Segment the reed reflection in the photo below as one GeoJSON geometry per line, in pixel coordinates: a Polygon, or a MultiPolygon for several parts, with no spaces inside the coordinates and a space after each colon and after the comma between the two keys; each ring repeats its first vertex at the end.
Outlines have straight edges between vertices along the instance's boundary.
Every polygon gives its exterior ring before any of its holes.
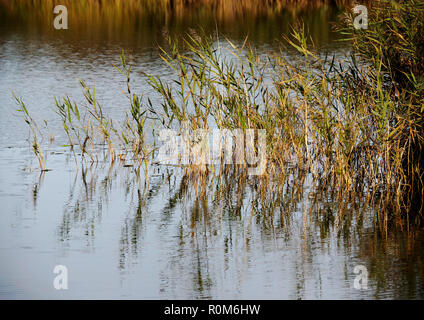
{"type": "MultiPolygon", "coordinates": [[[[287,169],[286,175],[277,179],[248,176],[245,170],[230,165],[211,173],[197,173],[190,169],[155,166],[150,168],[149,177],[140,176],[134,168],[117,165],[87,168],[78,173],[69,191],[69,201],[64,205],[63,220],[58,229],[58,240],[72,246],[71,239],[76,234],[84,236],[87,249],[95,249],[96,228],[102,224],[102,215],[117,193],[121,193],[124,216],[121,221],[117,267],[123,274],[137,268],[137,264],[159,266],[161,295],[165,297],[178,296],[182,291],[192,297],[212,298],[232,282],[234,291],[227,296],[237,296],[249,283],[253,270],[266,270],[287,286],[292,298],[316,297],[325,297],[323,278],[332,276],[331,264],[327,264],[329,260],[340,256],[345,272],[342,278],[347,291],[351,290],[352,277],[348,272],[354,263],[360,262],[369,268],[370,280],[370,297],[383,298],[391,295],[401,298],[423,298],[422,231],[383,229],[373,213],[377,209],[365,201],[340,201],[330,188],[312,188],[310,173],[294,168],[287,169]],[[143,258],[151,250],[158,250],[158,261],[143,258]],[[152,243],[148,233],[156,234],[157,243],[152,243]]],[[[264,281],[272,283],[264,272],[264,281]]]]}

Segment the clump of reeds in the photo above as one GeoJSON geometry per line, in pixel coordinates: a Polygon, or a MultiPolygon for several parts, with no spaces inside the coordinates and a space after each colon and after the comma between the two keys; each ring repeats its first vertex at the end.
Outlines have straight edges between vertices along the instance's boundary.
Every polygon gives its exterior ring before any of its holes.
{"type": "Polygon", "coordinates": [[[134,160],[137,162],[138,168],[144,163],[145,174],[147,177],[148,163],[154,150],[151,146],[146,143],[145,131],[144,127],[147,119],[147,108],[143,106],[143,97],[132,92],[130,84],[131,80],[131,66],[126,57],[123,50],[120,57],[121,67],[114,66],[126,79],[127,89],[127,97],[130,103],[129,113],[127,113],[123,128],[119,135],[125,150],[131,153],[134,160]]]}
{"type": "Polygon", "coordinates": [[[406,188],[404,194],[408,210],[413,213],[422,213],[424,204],[424,154],[424,121],[423,117],[424,103],[424,1],[420,0],[404,1],[393,1],[382,0],[374,2],[369,11],[369,25],[368,29],[355,30],[349,26],[350,33],[355,51],[372,66],[374,70],[378,70],[381,74],[381,86],[384,90],[396,104],[395,112],[397,127],[396,139],[390,144],[398,143],[404,146],[404,152],[400,154],[392,153],[391,158],[398,158],[402,163],[404,174],[403,184],[406,188]]]}
{"type": "MultiPolygon", "coordinates": [[[[402,85],[393,74],[392,64],[378,43],[365,34],[356,35],[374,43],[377,54],[370,63],[358,60],[362,56],[353,53],[344,61],[318,54],[310,45],[304,29],[295,29],[282,47],[289,46],[297,51],[297,60],[292,60],[283,50],[260,57],[246,40],[240,47],[228,40],[224,44],[210,36],[194,34],[188,35],[180,42],[169,39],[168,48],[161,48],[161,57],[174,72],[175,80],[167,81],[156,75],[145,73],[146,81],[162,98],[162,111],[153,106],[150,100],[148,106],[143,105],[143,98],[130,91],[131,67],[123,53],[119,70],[126,78],[129,113],[121,131],[104,113],[96,98],[94,90],[81,81],[87,103],[87,118],[82,119],[78,107],[67,98],[56,103],[71,145],[79,144],[83,154],[88,151],[85,146],[88,140],[94,147],[98,132],[106,145],[111,160],[131,158],[140,166],[144,162],[146,171],[154,149],[146,143],[145,123],[150,118],[156,119],[166,128],[175,127],[193,132],[198,129],[209,130],[214,127],[232,130],[257,129],[266,130],[267,173],[257,178],[266,181],[282,180],[293,167],[312,176],[312,186],[323,193],[328,192],[341,203],[361,201],[380,207],[379,218],[386,225],[393,220],[402,225],[405,211],[410,216],[411,199],[408,194],[422,194],[422,171],[421,156],[410,156],[415,152],[413,146],[422,146],[422,95],[414,85],[417,78],[414,71],[417,66],[405,73],[413,86],[402,85]],[[83,133],[71,135],[68,128],[78,129],[85,128],[83,133]],[[119,137],[120,144],[116,146],[112,137],[119,137]],[[76,118],[81,125],[75,126],[71,118],[76,118]]],[[[211,164],[199,176],[194,163],[189,163],[190,177],[197,176],[203,181],[214,168],[211,164]]],[[[246,176],[247,160],[231,165],[241,177],[246,176]]],[[[228,172],[228,165],[220,165],[219,174],[228,172]]],[[[395,36],[401,39],[406,37],[395,32],[395,36]]],[[[355,44],[359,53],[365,53],[355,44]]],[[[422,205],[416,213],[422,214],[422,205]]],[[[379,23],[387,23],[385,19],[379,23]]]]}
{"type": "Polygon", "coordinates": [[[30,129],[32,136],[30,139],[32,139],[32,149],[39,163],[40,169],[42,171],[46,171],[44,157],[38,136],[42,135],[40,130],[35,120],[31,117],[27,108],[25,104],[21,98],[17,97],[13,93],[13,96],[20,108],[17,111],[22,113],[25,121],[30,129]]]}
{"type": "MultiPolygon", "coordinates": [[[[96,97],[96,93],[94,85],[90,88],[83,80],[79,80],[87,104],[81,108],[67,96],[60,98],[55,98],[56,111],[59,116],[68,140],[68,144],[63,146],[70,147],[73,154],[77,168],[79,163],[77,154],[81,154],[81,161],[85,161],[87,155],[92,163],[99,161],[98,153],[99,147],[106,146],[107,151],[105,155],[112,163],[118,158],[125,163],[128,160],[135,163],[138,169],[144,163],[145,172],[147,177],[148,162],[151,158],[154,148],[146,143],[144,128],[147,117],[147,108],[143,105],[142,97],[132,92],[130,84],[131,74],[131,67],[123,51],[120,58],[121,66],[114,66],[121,74],[125,76],[127,87],[126,86],[127,93],[125,93],[129,101],[129,111],[122,126],[116,126],[111,118],[106,115],[96,97]]],[[[28,122],[36,124],[29,118],[28,122]]],[[[17,102],[22,102],[17,97],[17,102]]]]}
{"type": "Polygon", "coordinates": [[[393,217],[392,212],[401,213],[408,205],[403,197],[408,188],[402,161],[409,148],[400,134],[407,129],[407,122],[398,111],[402,106],[385,88],[386,79],[380,63],[375,67],[358,64],[355,55],[342,63],[333,58],[321,57],[308,46],[303,30],[294,30],[289,43],[301,53],[302,58],[294,63],[285,58],[283,53],[272,55],[264,62],[246,43],[241,47],[237,47],[229,41],[224,47],[206,36],[188,36],[183,40],[184,51],[180,51],[174,44],[167,50],[162,50],[162,57],[175,71],[177,79],[172,83],[163,81],[159,76],[147,75],[148,82],[163,98],[163,123],[170,123],[173,119],[189,124],[191,129],[207,129],[212,124],[222,129],[266,129],[268,174],[274,176],[284,172],[288,164],[295,165],[311,173],[319,186],[338,190],[341,201],[346,201],[358,193],[366,195],[367,201],[380,203],[385,220],[393,217]]]}

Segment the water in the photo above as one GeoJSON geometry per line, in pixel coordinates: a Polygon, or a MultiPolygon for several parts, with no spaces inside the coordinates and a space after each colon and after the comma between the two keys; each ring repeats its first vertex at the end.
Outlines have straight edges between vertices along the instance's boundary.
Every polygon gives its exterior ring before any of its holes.
{"type": "MultiPolygon", "coordinates": [[[[68,298],[167,299],[390,299],[403,298],[420,299],[424,298],[423,233],[419,231],[381,233],[376,229],[375,208],[352,208],[350,204],[333,202],[331,198],[308,190],[308,176],[293,170],[279,195],[277,183],[266,184],[265,200],[261,201],[261,182],[254,178],[239,177],[235,171],[222,176],[210,176],[207,181],[185,175],[180,168],[152,166],[147,185],[142,173],[138,176],[133,168],[101,161],[90,167],[76,169],[71,154],[61,146],[65,138],[54,110],[54,97],[67,95],[77,102],[84,102],[77,78],[96,84],[96,93],[105,110],[113,119],[122,120],[129,104],[121,92],[126,83],[112,65],[118,63],[122,47],[131,55],[134,67],[133,91],[152,97],[155,106],[159,103],[140,75],[141,70],[171,78],[169,70],[158,57],[156,43],[163,43],[164,28],[172,33],[183,33],[201,24],[208,34],[217,28],[237,43],[241,43],[247,33],[261,54],[275,46],[275,39],[288,31],[287,24],[293,17],[288,10],[279,10],[268,16],[247,16],[236,24],[203,11],[190,11],[183,17],[174,17],[166,21],[154,16],[148,24],[142,15],[140,25],[130,24],[118,28],[107,20],[94,23],[91,28],[75,26],[75,31],[55,31],[48,28],[48,23],[32,18],[23,22],[6,11],[0,33],[0,299],[68,298]],[[44,141],[47,166],[51,171],[40,174],[28,141],[28,128],[17,114],[11,91],[23,98],[39,124],[46,120],[48,127],[44,141]],[[68,267],[69,290],[54,290],[55,265],[68,267]],[[366,265],[369,275],[367,290],[354,289],[354,268],[358,265],[366,265]],[[53,133],[56,139],[49,145],[48,133],[53,133]],[[339,212],[344,212],[345,219],[339,219],[339,212]]],[[[338,54],[344,49],[336,44],[328,22],[336,19],[336,10],[330,8],[301,11],[311,29],[315,25],[314,39],[322,49],[338,54]]]]}

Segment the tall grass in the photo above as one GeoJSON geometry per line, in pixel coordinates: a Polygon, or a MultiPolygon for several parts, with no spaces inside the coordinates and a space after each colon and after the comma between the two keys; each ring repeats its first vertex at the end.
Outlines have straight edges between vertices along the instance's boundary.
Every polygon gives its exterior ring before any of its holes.
{"type": "Polygon", "coordinates": [[[370,24],[368,29],[357,31],[351,34],[355,50],[371,65],[382,72],[382,81],[381,85],[384,90],[396,104],[395,114],[399,129],[399,137],[396,141],[404,146],[404,153],[397,155],[400,159],[405,174],[403,183],[407,186],[405,193],[410,211],[422,212],[424,204],[424,154],[424,122],[423,118],[424,106],[424,1],[420,0],[404,1],[395,1],[381,0],[374,3],[369,15],[370,24]]]}
{"type": "Polygon", "coordinates": [[[41,139],[37,138],[42,135],[36,121],[32,117],[29,112],[24,102],[21,98],[17,97],[13,94],[13,98],[14,97],[19,107],[17,111],[22,113],[24,120],[28,126],[30,130],[30,139],[32,139],[32,149],[39,163],[39,167],[42,172],[47,170],[45,166],[44,156],[39,140],[41,139]]]}
{"type": "MultiPolygon", "coordinates": [[[[313,188],[325,194],[329,193],[340,203],[366,203],[378,208],[377,214],[384,227],[394,222],[401,226],[422,215],[422,206],[412,206],[422,194],[422,152],[414,148],[422,146],[422,123],[423,97],[418,85],[421,48],[414,35],[409,39],[393,27],[390,19],[384,18],[365,32],[352,34],[355,50],[347,60],[338,60],[333,56],[324,56],[314,51],[302,26],[292,29],[291,37],[281,44],[281,51],[259,56],[248,42],[237,45],[228,40],[224,43],[210,36],[193,32],[180,39],[169,38],[166,46],[161,49],[161,57],[174,72],[175,80],[163,79],[157,75],[144,73],[146,81],[162,98],[161,110],[153,106],[149,98],[145,104],[142,96],[132,93],[130,85],[131,67],[122,53],[119,71],[127,80],[127,96],[129,100],[129,111],[124,125],[119,129],[104,113],[96,98],[94,89],[81,82],[87,103],[85,118],[81,117],[79,108],[68,99],[56,103],[66,132],[71,126],[75,136],[68,135],[71,146],[78,142],[82,154],[88,153],[93,162],[97,135],[107,147],[109,157],[113,163],[117,159],[134,161],[139,169],[143,162],[146,174],[155,148],[147,144],[145,126],[147,119],[155,119],[166,128],[210,129],[216,127],[222,129],[262,129],[266,131],[267,173],[259,178],[265,194],[267,182],[284,181],[293,167],[311,177],[313,188]],[[412,64],[410,70],[401,65],[395,69],[390,56],[389,44],[402,52],[406,51],[412,64]],[[393,34],[392,41],[406,42],[405,48],[382,42],[388,35],[378,40],[371,37],[380,35],[382,25],[386,25],[386,31],[393,34]],[[286,55],[287,45],[297,52],[295,61],[286,55]],[[371,47],[375,49],[369,61],[361,60],[371,47]],[[80,125],[74,127],[72,117],[77,119],[80,125]],[[88,141],[93,147],[90,152],[85,146],[88,141]],[[118,139],[118,146],[114,142],[114,137],[118,139]],[[396,74],[403,75],[402,81],[396,74]]],[[[229,166],[222,163],[216,171],[212,164],[200,172],[193,166],[186,167],[192,180],[205,181],[212,170],[224,175],[229,173],[229,166]]],[[[247,162],[231,166],[240,177],[246,176],[247,162]]],[[[376,16],[383,8],[376,7],[376,16]]],[[[418,20],[421,11],[414,11],[418,20]]],[[[413,28],[418,35],[422,31],[413,28]]]]}
{"type": "Polygon", "coordinates": [[[407,207],[402,198],[405,176],[402,166],[402,156],[407,150],[407,146],[402,142],[400,133],[405,129],[406,123],[398,118],[398,103],[383,89],[384,75],[380,69],[359,66],[354,55],[349,62],[338,62],[333,58],[321,57],[309,48],[303,32],[294,30],[292,36],[293,40],[287,39],[303,58],[295,62],[288,61],[282,52],[263,61],[248,44],[241,48],[228,41],[226,48],[216,46],[212,38],[191,36],[184,39],[184,47],[190,51],[181,52],[172,44],[169,51],[163,50],[163,58],[175,71],[178,79],[172,84],[152,75],[147,75],[149,83],[163,98],[163,117],[188,123],[192,129],[209,128],[211,123],[221,129],[265,129],[267,139],[268,175],[272,177],[284,173],[288,164],[295,165],[311,173],[320,187],[327,187],[337,190],[342,198],[349,199],[357,193],[365,193],[368,200],[373,201],[378,200],[383,210],[394,204],[399,214],[407,207]]]}

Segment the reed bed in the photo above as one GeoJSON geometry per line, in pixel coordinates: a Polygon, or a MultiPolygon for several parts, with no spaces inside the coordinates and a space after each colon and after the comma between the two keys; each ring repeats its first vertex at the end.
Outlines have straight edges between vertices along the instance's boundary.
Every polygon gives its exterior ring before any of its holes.
{"type": "Polygon", "coordinates": [[[422,213],[423,209],[424,189],[424,172],[423,168],[424,158],[423,153],[424,147],[424,66],[422,62],[424,58],[424,1],[420,0],[412,1],[377,1],[370,13],[370,24],[368,29],[354,32],[350,34],[353,44],[354,50],[375,69],[381,70],[385,77],[382,86],[387,95],[397,104],[395,112],[399,129],[398,142],[404,145],[406,151],[400,156],[404,174],[405,195],[408,200],[409,211],[422,213]]]}
{"type": "MultiPolygon", "coordinates": [[[[273,209],[266,201],[275,197],[262,197],[270,192],[283,192],[289,173],[295,168],[304,177],[309,177],[311,188],[323,197],[330,195],[334,201],[349,206],[368,204],[373,207],[383,228],[395,223],[402,227],[412,222],[419,223],[422,213],[422,169],[420,161],[423,152],[411,157],[412,148],[422,147],[422,120],[423,98],[416,86],[417,82],[414,71],[406,76],[414,86],[402,84],[394,74],[388,63],[388,53],[383,50],[385,44],[368,38],[375,29],[352,34],[358,54],[352,53],[347,60],[339,61],[333,56],[324,56],[315,51],[301,24],[281,45],[281,51],[260,57],[247,40],[241,45],[235,45],[229,40],[223,43],[211,36],[194,32],[180,39],[170,38],[161,50],[161,57],[175,73],[175,81],[164,81],[160,76],[144,73],[145,80],[162,98],[161,110],[143,97],[132,92],[130,87],[131,67],[123,52],[120,66],[116,67],[127,80],[126,94],[129,100],[129,112],[123,125],[118,126],[104,114],[95,96],[95,87],[90,88],[81,80],[81,85],[87,102],[83,117],[79,107],[67,97],[56,100],[56,105],[72,149],[78,146],[82,161],[98,161],[96,145],[105,144],[110,162],[121,161],[127,165],[130,160],[139,171],[144,163],[145,178],[157,147],[155,139],[152,144],[147,144],[145,124],[153,120],[164,128],[187,128],[192,132],[199,129],[260,129],[266,131],[266,174],[252,178],[260,190],[257,209],[262,210],[273,209]],[[362,40],[376,47],[372,60],[363,61],[365,50],[361,51],[358,43],[362,40]],[[297,51],[296,61],[287,56],[286,46],[297,51]]],[[[247,179],[248,162],[232,165],[222,164],[201,166],[194,164],[185,167],[188,180],[202,184],[215,174],[225,177],[232,172],[238,176],[237,180],[247,179]]]]}
{"type": "Polygon", "coordinates": [[[383,213],[386,207],[401,213],[407,207],[402,196],[405,176],[401,162],[408,146],[401,142],[401,133],[406,127],[406,122],[397,115],[398,103],[383,89],[384,75],[381,70],[358,65],[354,55],[348,63],[335,62],[334,57],[321,57],[309,49],[303,32],[294,30],[292,35],[295,40],[286,39],[303,57],[294,63],[288,61],[282,52],[263,62],[250,47],[239,48],[228,41],[231,60],[222,53],[222,48],[212,46],[213,40],[202,37],[190,36],[183,42],[189,49],[189,54],[179,52],[175,44],[171,44],[169,52],[163,51],[163,59],[177,72],[179,79],[172,84],[165,83],[158,77],[147,75],[149,82],[156,91],[163,96],[163,113],[157,116],[169,118],[165,123],[176,121],[180,124],[188,122],[191,129],[209,129],[211,122],[221,129],[266,129],[267,176],[272,177],[283,174],[289,164],[311,173],[314,181],[319,182],[319,186],[339,190],[341,201],[349,199],[359,192],[372,202],[378,198],[383,213]]]}

